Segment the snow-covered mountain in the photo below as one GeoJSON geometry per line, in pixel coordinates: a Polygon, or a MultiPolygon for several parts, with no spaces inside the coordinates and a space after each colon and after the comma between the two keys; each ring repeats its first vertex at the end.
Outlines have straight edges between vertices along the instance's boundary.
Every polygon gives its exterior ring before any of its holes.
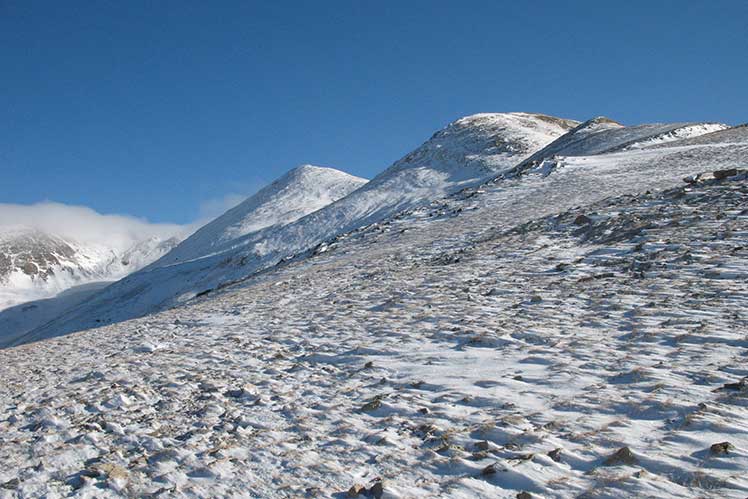
{"type": "Polygon", "coordinates": [[[154,266],[170,265],[226,251],[242,244],[242,238],[270,226],[279,227],[288,224],[341,198],[365,184],[366,180],[334,169],[310,165],[302,165],[292,170],[241,203],[201,228],[158,261],[154,266]]]}
{"type": "MultiPolygon", "coordinates": [[[[479,184],[508,169],[578,125],[576,121],[529,113],[475,114],[455,121],[433,135],[430,139],[367,183],[338,200],[291,223],[282,222],[232,239],[232,235],[245,231],[244,219],[250,228],[254,222],[246,214],[247,208],[260,209],[267,203],[271,206],[284,205],[282,201],[274,201],[276,188],[261,194],[261,202],[248,200],[238,212],[231,211],[223,216],[154,264],[116,283],[90,299],[82,306],[65,314],[27,338],[39,338],[136,317],[181,303],[267,268],[344,233],[382,220],[397,213],[432,202],[459,190],[479,184]]],[[[330,180],[315,177],[314,181],[330,180]]],[[[305,207],[306,201],[296,201],[305,207]]]]}
{"type": "Polygon", "coordinates": [[[632,126],[625,126],[615,121],[605,117],[597,117],[580,124],[566,134],[535,153],[518,165],[515,171],[522,171],[528,168],[539,164],[543,161],[561,156],[575,156],[596,155],[621,150],[642,148],[690,138],[729,128],[729,126],[721,123],[705,123],[695,122],[685,123],[647,124],[632,126]]]}
{"type": "MultiPolygon", "coordinates": [[[[429,201],[330,239],[324,246],[168,310],[68,336],[0,350],[0,497],[287,497],[658,498],[744,499],[748,493],[748,371],[746,367],[748,284],[748,127],[735,127],[669,141],[660,139],[672,133],[600,123],[612,136],[540,156],[539,162],[429,201]]],[[[196,286],[241,266],[236,256],[260,258],[234,249],[175,265],[151,268],[103,291],[77,313],[131,307],[158,288],[191,279],[196,286]],[[115,289],[109,309],[99,300],[115,289]]],[[[267,237],[302,238],[308,216],[282,227],[261,229],[267,237]]],[[[334,213],[377,183],[373,181],[312,215],[334,213]]],[[[65,322],[53,321],[26,340],[53,336],[65,322]]]]}
{"type": "Polygon", "coordinates": [[[57,235],[28,226],[0,226],[0,310],[27,301],[51,297],[71,287],[95,281],[114,281],[141,268],[162,256],[175,247],[179,240],[177,237],[162,238],[154,236],[145,238],[122,250],[119,246],[109,245],[106,241],[96,242],[82,242],[69,237],[57,235]]]}

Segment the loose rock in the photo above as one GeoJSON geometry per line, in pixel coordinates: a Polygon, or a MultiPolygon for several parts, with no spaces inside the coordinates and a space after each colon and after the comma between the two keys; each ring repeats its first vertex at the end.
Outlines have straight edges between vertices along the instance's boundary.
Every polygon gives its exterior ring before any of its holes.
{"type": "Polygon", "coordinates": [[[603,465],[605,466],[632,465],[636,465],[639,461],[633,453],[628,447],[623,447],[604,460],[603,465]]]}
{"type": "Polygon", "coordinates": [[[737,169],[733,168],[729,168],[731,169],[720,170],[714,171],[713,174],[714,178],[718,180],[721,180],[725,178],[737,175],[737,169]]]}
{"type": "Polygon", "coordinates": [[[347,497],[349,497],[353,498],[363,494],[366,492],[366,488],[363,485],[359,484],[355,484],[349,489],[347,493],[347,497]]]}
{"type": "Polygon", "coordinates": [[[722,455],[729,454],[730,449],[731,451],[735,447],[730,443],[725,441],[725,442],[716,443],[710,446],[710,450],[711,454],[716,455],[722,455]]]}

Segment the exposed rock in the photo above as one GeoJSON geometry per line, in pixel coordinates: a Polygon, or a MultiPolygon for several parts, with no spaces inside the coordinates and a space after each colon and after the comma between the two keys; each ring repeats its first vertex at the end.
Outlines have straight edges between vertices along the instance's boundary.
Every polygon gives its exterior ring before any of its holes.
{"type": "Polygon", "coordinates": [[[739,381],[732,383],[726,383],[721,387],[716,389],[715,391],[721,391],[725,390],[730,391],[741,391],[748,388],[748,378],[744,378],[739,381]]]}
{"type": "Polygon", "coordinates": [[[22,265],[21,269],[25,274],[30,275],[36,275],[39,271],[37,265],[32,262],[26,262],[22,265]]]}
{"type": "Polygon", "coordinates": [[[731,168],[729,169],[721,170],[717,170],[713,172],[713,175],[715,179],[720,180],[733,176],[737,175],[738,172],[736,168],[731,168]]]}
{"type": "Polygon", "coordinates": [[[580,214],[574,219],[573,224],[578,226],[587,225],[591,223],[592,221],[593,220],[588,217],[580,214]]]}
{"type": "Polygon", "coordinates": [[[381,406],[381,401],[382,397],[380,396],[376,396],[370,401],[365,404],[361,407],[361,411],[365,412],[369,412],[374,411],[380,408],[381,406]]]}
{"type": "Polygon", "coordinates": [[[724,442],[716,443],[710,446],[710,450],[711,454],[716,455],[722,455],[729,454],[730,450],[734,449],[734,445],[726,441],[724,442]]]}
{"type": "Polygon", "coordinates": [[[547,454],[552,460],[556,462],[560,462],[561,460],[561,456],[563,449],[561,448],[557,448],[548,452],[547,454]]]}
{"type": "Polygon", "coordinates": [[[381,480],[377,480],[368,490],[368,494],[376,499],[380,499],[384,493],[384,489],[383,484],[381,480]]]}
{"type": "Polygon", "coordinates": [[[496,474],[499,469],[497,463],[494,463],[487,466],[481,471],[481,475],[486,476],[488,476],[496,474]]]}
{"type": "Polygon", "coordinates": [[[365,493],[366,489],[364,485],[358,484],[354,484],[347,492],[347,497],[355,498],[365,493]]]}
{"type": "Polygon", "coordinates": [[[484,440],[484,441],[475,442],[473,446],[476,451],[485,451],[490,449],[490,446],[488,442],[484,440]]]}
{"type": "Polygon", "coordinates": [[[14,478],[12,479],[7,481],[1,484],[0,485],[1,488],[12,490],[17,489],[20,484],[20,482],[18,478],[14,478]]]}
{"type": "Polygon", "coordinates": [[[533,499],[533,495],[528,492],[524,491],[520,492],[516,495],[516,497],[518,499],[533,499]]]}
{"type": "Polygon", "coordinates": [[[639,461],[633,453],[628,447],[623,447],[607,458],[603,462],[603,466],[631,465],[636,465],[639,461]]]}

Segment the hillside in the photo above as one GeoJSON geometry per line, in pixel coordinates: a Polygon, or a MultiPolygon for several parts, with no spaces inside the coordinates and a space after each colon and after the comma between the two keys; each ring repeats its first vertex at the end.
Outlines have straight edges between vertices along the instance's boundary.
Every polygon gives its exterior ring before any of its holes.
{"type": "Polygon", "coordinates": [[[682,123],[648,124],[632,126],[625,126],[605,117],[596,117],[579,125],[569,132],[535,153],[517,166],[516,171],[521,172],[546,160],[561,156],[586,156],[613,152],[628,149],[636,149],[659,145],[663,145],[730,128],[726,125],[717,123],[682,123]]]}
{"type": "Polygon", "coordinates": [[[181,250],[166,256],[158,263],[111,286],[79,308],[71,311],[27,337],[43,338],[128,319],[180,304],[293,257],[343,233],[383,220],[404,210],[427,204],[462,189],[479,184],[508,169],[574,127],[578,122],[536,114],[520,113],[474,115],[457,120],[435,134],[421,146],[348,195],[291,223],[274,225],[245,235],[223,246],[227,250],[197,259],[183,261],[201,252],[184,251],[186,256],[180,256],[181,250]]]}
{"type": "Polygon", "coordinates": [[[626,148],[605,153],[563,157],[557,167],[482,182],[329,240],[324,248],[162,312],[84,332],[0,351],[0,496],[157,497],[253,496],[269,497],[365,497],[400,498],[423,497],[494,498],[641,497],[742,499],[748,495],[748,428],[746,346],[748,195],[748,128],[741,127],[670,142],[664,146],[626,148]]]}

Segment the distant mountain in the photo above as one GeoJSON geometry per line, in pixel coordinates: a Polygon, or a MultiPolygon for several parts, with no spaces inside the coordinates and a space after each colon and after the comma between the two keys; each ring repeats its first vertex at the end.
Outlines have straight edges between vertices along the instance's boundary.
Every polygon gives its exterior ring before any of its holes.
{"type": "Polygon", "coordinates": [[[399,212],[429,203],[464,188],[477,185],[507,170],[578,125],[577,121],[530,113],[476,114],[459,119],[434,134],[429,140],[366,184],[354,180],[347,195],[335,201],[332,195],[319,196],[319,192],[328,190],[332,180],[337,194],[345,192],[339,187],[340,175],[311,175],[307,168],[279,179],[276,187],[271,186],[206,226],[173,251],[152,265],[107,288],[32,336],[38,338],[132,318],[175,305],[247,276],[306,251],[341,234],[382,220],[399,212]],[[287,205],[310,208],[321,205],[320,199],[334,202],[291,222],[303,209],[285,210],[287,205]],[[289,196],[290,204],[284,193],[290,189],[299,191],[303,196],[289,196]],[[276,213],[279,217],[269,226],[265,213],[276,213]]]}
{"type": "Polygon", "coordinates": [[[74,286],[96,281],[113,281],[141,268],[171,250],[180,241],[176,238],[163,239],[156,237],[151,237],[138,242],[124,251],[107,245],[105,240],[100,243],[82,242],[26,226],[0,226],[0,310],[27,301],[51,297],[74,286]]]}
{"type": "Polygon", "coordinates": [[[347,195],[365,184],[367,180],[330,168],[308,165],[302,165],[290,171],[246,200],[201,228],[153,265],[156,266],[170,265],[226,251],[241,244],[242,238],[270,226],[283,226],[319,209],[347,195]]]}

